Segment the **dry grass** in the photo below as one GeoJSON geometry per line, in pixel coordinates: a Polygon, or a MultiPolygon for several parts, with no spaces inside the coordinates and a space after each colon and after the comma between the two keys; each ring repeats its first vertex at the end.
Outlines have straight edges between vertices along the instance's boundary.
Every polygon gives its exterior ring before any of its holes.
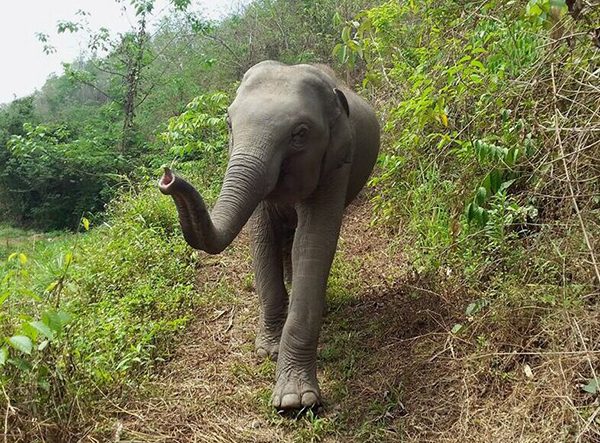
{"type": "Polygon", "coordinates": [[[319,375],[326,404],[320,412],[295,418],[280,417],[268,406],[275,365],[254,358],[253,345],[258,309],[250,278],[247,238],[241,238],[229,252],[218,259],[207,259],[199,272],[198,289],[210,302],[199,311],[176,352],[152,381],[117,414],[111,412],[101,423],[109,423],[109,430],[97,428],[94,435],[122,442],[269,442],[315,441],[338,442],[469,442],[496,443],[600,442],[600,397],[583,389],[600,375],[600,308],[598,302],[598,177],[600,173],[600,94],[597,64],[577,65],[577,54],[554,51],[536,65],[530,82],[524,78],[515,84],[515,112],[527,113],[534,102],[537,115],[552,118],[531,123],[542,146],[524,167],[530,179],[522,194],[539,208],[538,228],[519,241],[518,276],[495,268],[481,271],[487,277],[476,288],[467,286],[457,272],[420,277],[412,271],[401,247],[411,240],[369,226],[373,208],[365,199],[349,209],[329,285],[329,307],[319,347],[319,375]],[[489,304],[477,314],[466,315],[467,304],[484,296],[489,304]],[[450,332],[456,324],[464,325],[459,333],[450,332]]]}
{"type": "Polygon", "coordinates": [[[464,305],[471,297],[445,276],[428,283],[411,278],[401,251],[394,250],[399,241],[383,231],[369,227],[370,205],[364,201],[350,209],[342,234],[338,256],[330,281],[329,298],[330,304],[320,343],[319,374],[326,405],[317,415],[308,414],[296,419],[279,416],[268,406],[275,364],[256,360],[252,349],[257,322],[257,301],[249,283],[249,258],[247,237],[241,238],[229,252],[217,260],[208,257],[199,273],[199,290],[211,292],[217,287],[221,296],[196,313],[196,319],[182,338],[178,350],[149,383],[116,414],[111,412],[102,422],[110,425],[95,430],[85,441],[154,442],[282,442],[301,441],[412,442],[510,442],[598,441],[598,399],[583,392],[580,385],[589,378],[590,368],[598,369],[600,346],[598,310],[591,312],[585,307],[556,309],[548,316],[535,306],[512,312],[501,305],[472,320],[464,333],[456,335],[449,333],[455,323],[464,320],[464,305]]]}

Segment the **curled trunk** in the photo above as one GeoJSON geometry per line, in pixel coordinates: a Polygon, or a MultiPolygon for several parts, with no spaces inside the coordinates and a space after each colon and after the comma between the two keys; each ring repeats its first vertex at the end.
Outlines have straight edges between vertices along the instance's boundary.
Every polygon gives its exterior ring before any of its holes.
{"type": "Polygon", "coordinates": [[[180,223],[185,240],[191,247],[205,251],[211,254],[217,254],[221,252],[234,240],[266,193],[265,164],[261,159],[252,155],[238,153],[230,158],[222,189],[213,209],[210,214],[201,195],[187,181],[175,176],[167,167],[159,183],[159,188],[162,193],[172,197],[177,207],[180,223]]]}

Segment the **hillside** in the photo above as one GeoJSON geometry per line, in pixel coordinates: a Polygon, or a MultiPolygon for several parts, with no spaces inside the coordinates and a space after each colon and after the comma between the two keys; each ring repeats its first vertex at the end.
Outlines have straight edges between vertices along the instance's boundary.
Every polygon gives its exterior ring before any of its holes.
{"type": "Polygon", "coordinates": [[[152,1],[131,0],[132,32],[111,40],[78,23],[62,24],[67,31],[88,33],[97,48],[48,82],[41,91],[0,108],[0,305],[2,410],[5,441],[242,442],[248,441],[565,442],[592,443],[600,441],[600,247],[600,88],[600,4],[596,1],[525,0],[516,2],[259,0],[220,22],[205,22],[188,1],[176,1],[151,34],[147,27],[154,14],[152,1]],[[369,184],[347,211],[327,291],[327,311],[318,349],[318,371],[324,398],[321,409],[281,416],[269,405],[275,365],[253,356],[258,307],[246,230],[221,256],[192,251],[183,239],[173,201],[159,193],[155,183],[165,163],[196,186],[210,204],[217,198],[227,162],[228,135],[227,110],[244,71],[265,58],[292,63],[325,63],[375,107],[382,126],[383,147],[369,184]]]}

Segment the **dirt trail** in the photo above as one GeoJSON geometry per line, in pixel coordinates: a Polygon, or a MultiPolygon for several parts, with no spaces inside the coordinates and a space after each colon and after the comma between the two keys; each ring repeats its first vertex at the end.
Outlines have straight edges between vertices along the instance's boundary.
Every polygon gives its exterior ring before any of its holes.
{"type": "Polygon", "coordinates": [[[260,361],[254,356],[253,346],[258,314],[257,301],[250,280],[250,265],[247,236],[243,235],[227,253],[218,257],[207,257],[198,274],[198,290],[216,294],[209,307],[199,309],[173,357],[142,393],[125,408],[127,412],[115,426],[115,440],[133,442],[211,442],[366,441],[429,441],[437,436],[444,440],[444,434],[457,419],[454,405],[462,387],[456,377],[444,379],[450,368],[447,359],[438,358],[435,354],[444,349],[453,314],[446,297],[406,283],[406,266],[401,251],[393,251],[392,236],[369,226],[371,206],[364,200],[349,208],[342,231],[338,255],[329,285],[329,307],[319,346],[319,376],[326,405],[316,417],[309,415],[297,420],[278,416],[269,405],[274,369],[274,363],[260,361]]]}

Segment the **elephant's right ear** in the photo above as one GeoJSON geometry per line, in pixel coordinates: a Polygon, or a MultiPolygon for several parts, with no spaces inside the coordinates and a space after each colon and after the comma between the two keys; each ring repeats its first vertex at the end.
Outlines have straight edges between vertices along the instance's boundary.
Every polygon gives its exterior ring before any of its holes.
{"type": "Polygon", "coordinates": [[[348,117],[350,112],[349,108],[349,105],[347,99],[345,95],[340,89],[334,87],[334,91],[340,103],[345,111],[345,112],[348,117]]]}

